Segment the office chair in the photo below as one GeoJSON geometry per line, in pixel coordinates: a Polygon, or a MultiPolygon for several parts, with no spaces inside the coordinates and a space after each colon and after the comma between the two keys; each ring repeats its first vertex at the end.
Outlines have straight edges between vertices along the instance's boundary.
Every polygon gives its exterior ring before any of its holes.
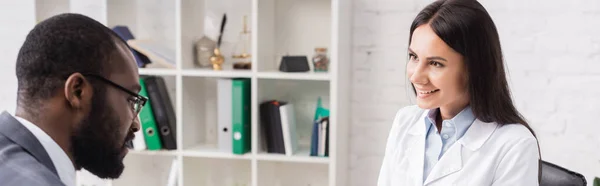
{"type": "Polygon", "coordinates": [[[587,186],[587,182],[584,176],[580,174],[559,166],[542,160],[541,169],[541,177],[540,186],[587,186]]]}

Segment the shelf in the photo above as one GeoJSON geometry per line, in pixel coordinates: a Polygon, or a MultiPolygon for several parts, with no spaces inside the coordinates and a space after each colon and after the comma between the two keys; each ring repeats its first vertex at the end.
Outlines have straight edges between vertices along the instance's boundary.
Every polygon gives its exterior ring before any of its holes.
{"type": "Polygon", "coordinates": [[[234,78],[241,77],[248,78],[252,77],[252,72],[249,70],[227,70],[217,71],[210,69],[191,69],[187,70],[182,70],[182,74],[183,76],[196,77],[215,77],[230,78],[234,78]]]}
{"type": "Polygon", "coordinates": [[[257,185],[260,186],[267,185],[271,186],[275,185],[296,186],[324,186],[331,185],[329,182],[331,178],[329,164],[315,164],[299,162],[259,162],[257,165],[257,185]]]}
{"type": "Polygon", "coordinates": [[[203,158],[183,157],[183,184],[178,185],[189,185],[230,186],[250,186],[252,178],[252,170],[251,161],[247,160],[235,160],[203,158]]]}
{"type": "Polygon", "coordinates": [[[160,156],[175,156],[177,155],[177,151],[173,150],[136,150],[130,149],[128,154],[137,155],[141,155],[160,156]]]}
{"type": "Polygon", "coordinates": [[[174,76],[177,74],[177,70],[173,69],[152,68],[139,68],[139,74],[142,75],[148,75],[167,76],[174,76]]]}
{"type": "Polygon", "coordinates": [[[252,157],[250,153],[249,153],[242,155],[224,152],[219,151],[218,149],[212,146],[206,145],[200,145],[187,149],[183,150],[182,155],[185,157],[193,157],[208,158],[229,159],[252,159],[252,157]]]}
{"type": "MultiPolygon", "coordinates": [[[[174,53],[175,67],[165,67],[156,60],[151,58],[152,63],[138,69],[139,75],[158,76],[164,79],[176,117],[177,150],[130,150],[124,161],[127,167],[120,179],[110,180],[103,186],[146,185],[166,185],[173,162],[177,163],[177,184],[181,186],[196,185],[228,185],[261,186],[266,185],[307,186],[324,186],[347,185],[348,142],[350,98],[347,93],[351,87],[351,66],[346,63],[351,60],[351,33],[345,32],[351,29],[352,1],[338,0],[252,0],[248,1],[230,0],[157,0],[151,1],[129,0],[105,0],[92,3],[93,7],[77,12],[91,16],[110,28],[118,25],[127,26],[136,40],[152,41],[174,53]],[[219,81],[233,78],[250,78],[248,104],[250,120],[251,151],[242,155],[234,154],[229,150],[218,150],[219,136],[224,131],[218,119],[224,104],[219,98],[227,98],[224,87],[219,94],[219,81]],[[260,104],[272,100],[279,100],[293,105],[299,151],[292,156],[265,152],[264,138],[260,117],[260,104]],[[319,98],[323,107],[331,110],[330,114],[332,126],[330,133],[330,157],[317,157],[309,155],[315,111],[319,98]],[[314,72],[314,64],[309,63],[310,72],[282,72],[278,70],[283,55],[306,56],[310,61],[317,48],[325,47],[330,61],[329,72],[314,72]],[[213,40],[218,39],[224,13],[228,18],[222,34],[221,52],[224,56],[223,70],[217,71],[203,65],[196,64],[198,51],[207,51],[195,44],[205,36],[213,40]],[[236,60],[231,56],[240,52],[240,45],[242,50],[250,53],[252,70],[233,69],[236,60]],[[239,36],[244,27],[244,15],[251,38],[239,36]]],[[[36,0],[32,7],[35,18],[42,19],[58,13],[76,9],[73,5],[76,0],[52,0],[53,3],[36,0]]]]}
{"type": "Polygon", "coordinates": [[[287,72],[271,71],[267,71],[265,72],[258,72],[257,77],[261,79],[280,79],[301,80],[311,80],[322,81],[326,81],[330,80],[330,76],[329,73],[325,72],[287,72]]]}
{"type": "Polygon", "coordinates": [[[287,156],[283,154],[261,153],[258,154],[256,158],[258,160],[264,161],[283,162],[292,162],[303,163],[324,164],[329,164],[330,161],[328,157],[321,157],[309,156],[309,151],[300,151],[295,155],[291,156],[287,156]]]}

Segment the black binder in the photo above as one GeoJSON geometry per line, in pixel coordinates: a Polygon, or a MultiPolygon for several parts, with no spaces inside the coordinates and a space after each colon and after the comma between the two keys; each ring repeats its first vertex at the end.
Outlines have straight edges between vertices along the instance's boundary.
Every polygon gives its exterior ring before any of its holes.
{"type": "Polygon", "coordinates": [[[287,103],[274,100],[269,100],[261,103],[260,108],[260,114],[261,126],[263,133],[263,137],[265,137],[266,144],[268,153],[276,153],[285,154],[285,148],[283,138],[282,127],[279,108],[281,105],[285,105],[287,103]]]}
{"type": "Polygon", "coordinates": [[[152,107],[157,125],[164,148],[171,150],[177,149],[176,136],[176,118],[175,114],[169,95],[166,85],[163,78],[158,76],[147,76],[145,79],[148,95],[151,102],[152,107]]]}

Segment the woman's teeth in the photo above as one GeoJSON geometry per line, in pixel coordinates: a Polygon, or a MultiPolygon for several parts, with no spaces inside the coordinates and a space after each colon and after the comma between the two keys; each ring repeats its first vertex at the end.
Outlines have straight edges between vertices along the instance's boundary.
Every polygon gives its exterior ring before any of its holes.
{"type": "Polygon", "coordinates": [[[438,89],[430,91],[423,91],[419,92],[422,94],[429,94],[434,93],[440,90],[438,89]]]}

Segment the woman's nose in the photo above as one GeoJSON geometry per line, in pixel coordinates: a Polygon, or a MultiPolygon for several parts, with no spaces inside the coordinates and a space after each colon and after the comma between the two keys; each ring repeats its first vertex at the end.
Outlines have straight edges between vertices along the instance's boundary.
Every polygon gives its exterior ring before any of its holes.
{"type": "Polygon", "coordinates": [[[428,83],[428,79],[426,75],[426,70],[421,64],[417,63],[411,67],[409,66],[408,68],[410,76],[409,79],[413,84],[426,84],[428,83]]]}

